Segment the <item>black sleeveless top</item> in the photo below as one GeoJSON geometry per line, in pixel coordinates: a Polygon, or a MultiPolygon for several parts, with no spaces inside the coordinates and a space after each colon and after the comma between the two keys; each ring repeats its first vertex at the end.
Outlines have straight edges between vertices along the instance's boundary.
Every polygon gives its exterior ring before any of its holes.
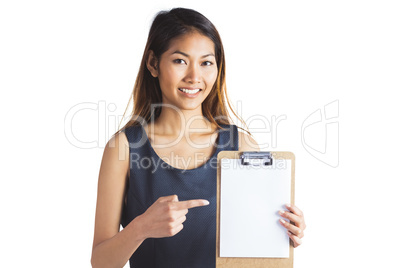
{"type": "Polygon", "coordinates": [[[217,154],[223,150],[238,150],[238,130],[236,125],[220,125],[224,128],[219,131],[217,141],[214,145],[216,148],[214,154],[201,166],[194,169],[180,169],[170,166],[157,155],[152,146],[142,125],[130,127],[124,130],[130,145],[130,174],[127,192],[127,203],[123,208],[121,223],[124,229],[136,216],[143,214],[159,197],[177,194],[179,201],[194,199],[207,199],[210,204],[206,206],[191,208],[186,215],[186,219],[183,223],[184,228],[174,236],[161,238],[149,238],[144,241],[130,258],[130,267],[140,268],[167,267],[200,267],[204,268],[215,267],[216,239],[216,196],[217,154]]]}

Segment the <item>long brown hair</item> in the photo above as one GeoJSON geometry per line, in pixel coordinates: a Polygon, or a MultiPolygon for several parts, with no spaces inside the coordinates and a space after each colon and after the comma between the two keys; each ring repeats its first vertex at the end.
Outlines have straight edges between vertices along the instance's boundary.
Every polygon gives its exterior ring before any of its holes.
{"type": "MultiPolygon", "coordinates": [[[[219,129],[223,128],[218,124],[230,124],[229,119],[233,121],[228,112],[226,104],[236,117],[245,125],[244,120],[239,117],[233,109],[227,94],[225,75],[225,61],[223,45],[219,34],[214,25],[204,16],[195,10],[183,8],[174,8],[169,11],[160,11],[155,17],[151,26],[142,59],[141,64],[129,102],[124,113],[124,116],[131,101],[133,102],[133,109],[129,120],[124,127],[118,130],[115,135],[128,127],[146,123],[157,119],[161,112],[160,106],[151,111],[152,104],[162,104],[162,95],[158,79],[152,76],[146,65],[146,61],[150,51],[152,50],[159,62],[161,55],[168,50],[171,40],[182,35],[196,31],[212,40],[215,46],[215,56],[217,61],[218,71],[217,79],[209,94],[202,104],[202,113],[209,121],[219,129]]],[[[249,131],[239,127],[242,129],[251,135],[249,131]]]]}

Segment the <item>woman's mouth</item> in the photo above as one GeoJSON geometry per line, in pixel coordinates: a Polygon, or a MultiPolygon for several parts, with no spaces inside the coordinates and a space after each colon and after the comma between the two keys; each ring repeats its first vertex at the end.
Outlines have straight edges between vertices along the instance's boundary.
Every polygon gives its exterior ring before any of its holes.
{"type": "Polygon", "coordinates": [[[198,88],[199,89],[192,89],[182,88],[178,88],[180,92],[182,92],[184,96],[189,97],[196,97],[199,93],[202,90],[198,88]]]}
{"type": "Polygon", "coordinates": [[[202,90],[200,89],[193,89],[179,88],[179,90],[185,93],[190,94],[194,94],[202,90]]]}

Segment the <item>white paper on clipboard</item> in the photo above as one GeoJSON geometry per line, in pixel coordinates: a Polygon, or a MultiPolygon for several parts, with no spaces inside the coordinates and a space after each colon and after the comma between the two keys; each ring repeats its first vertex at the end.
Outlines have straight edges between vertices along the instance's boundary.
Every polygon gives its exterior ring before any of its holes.
{"type": "Polygon", "coordinates": [[[285,204],[289,204],[291,200],[291,172],[292,164],[290,159],[273,160],[273,165],[265,166],[242,165],[241,159],[226,159],[221,159],[221,194],[220,198],[221,202],[220,213],[220,257],[252,257],[285,258],[289,258],[289,238],[284,227],[280,225],[279,220],[281,217],[278,213],[279,210],[286,210],[285,204]],[[277,161],[283,161],[279,164],[277,161]]]}

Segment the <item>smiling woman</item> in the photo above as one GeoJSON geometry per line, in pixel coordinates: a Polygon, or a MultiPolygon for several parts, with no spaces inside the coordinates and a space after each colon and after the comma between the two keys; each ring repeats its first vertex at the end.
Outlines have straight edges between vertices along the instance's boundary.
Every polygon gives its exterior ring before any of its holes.
{"type": "MultiPolygon", "coordinates": [[[[123,267],[129,259],[131,267],[215,267],[216,237],[216,166],[218,153],[223,150],[242,151],[259,151],[257,143],[247,134],[238,131],[238,127],[231,122],[227,107],[244,123],[233,110],[227,96],[225,78],[225,61],[222,43],[218,33],[213,24],[201,14],[191,9],[176,8],[169,11],[159,12],[152,23],[141,64],[132,94],[133,108],[130,121],[111,138],[105,148],[99,175],[94,237],[91,262],[94,267],[123,267]],[[119,232],[120,223],[124,229],[119,232]]],[[[280,215],[294,223],[283,223],[296,247],[300,244],[305,226],[302,212],[293,205],[280,215]]]]}
{"type": "Polygon", "coordinates": [[[148,57],[147,66],[153,77],[158,78],[162,94],[162,103],[166,104],[170,104],[182,110],[193,110],[200,106],[210,93],[215,83],[217,77],[218,71],[214,54],[214,43],[207,37],[194,30],[194,31],[180,36],[171,40],[170,46],[168,50],[162,54],[159,61],[151,50],[148,57]]]}

